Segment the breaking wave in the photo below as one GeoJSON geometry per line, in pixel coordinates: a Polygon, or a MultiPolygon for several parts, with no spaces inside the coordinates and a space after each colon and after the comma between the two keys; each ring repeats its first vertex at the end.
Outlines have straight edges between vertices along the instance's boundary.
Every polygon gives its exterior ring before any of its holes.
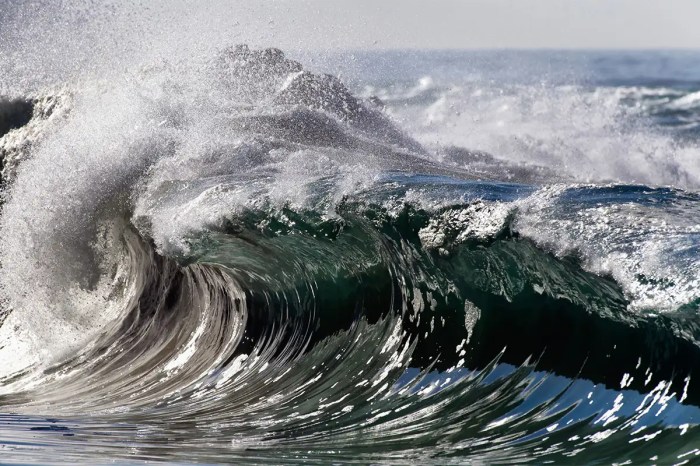
{"type": "MultiPolygon", "coordinates": [[[[395,125],[387,96],[357,98],[334,76],[311,73],[276,49],[253,50],[239,45],[221,51],[202,64],[163,63],[108,81],[97,80],[0,102],[5,192],[0,228],[1,293],[0,366],[0,437],[14,439],[6,449],[10,458],[41,462],[58,454],[67,461],[89,462],[107,456],[132,460],[211,461],[509,462],[542,461],[616,461],[697,456],[700,391],[691,383],[700,365],[698,196],[691,191],[629,184],[588,184],[540,159],[539,166],[455,146],[436,150],[426,138],[413,139],[395,125]],[[41,438],[42,449],[21,440],[28,430],[41,438]]],[[[696,186],[693,176],[663,171],[652,185],[696,186]]],[[[402,98],[415,99],[432,87],[427,79],[402,98]]],[[[695,101],[688,94],[667,104],[685,109],[695,101]]],[[[469,145],[504,155],[503,146],[469,145]]]]}

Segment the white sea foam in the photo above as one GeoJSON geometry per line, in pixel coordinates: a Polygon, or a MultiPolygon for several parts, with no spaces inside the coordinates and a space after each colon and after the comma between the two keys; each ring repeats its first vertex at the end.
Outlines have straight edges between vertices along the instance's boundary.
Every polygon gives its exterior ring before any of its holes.
{"type": "Polygon", "coordinates": [[[697,216],[693,209],[684,208],[682,200],[674,209],[652,208],[631,203],[604,205],[572,206],[566,202],[558,202],[570,187],[559,185],[545,188],[517,203],[519,211],[514,226],[516,231],[559,255],[574,254],[581,256],[584,268],[599,274],[610,275],[620,284],[630,300],[630,309],[637,311],[652,310],[656,312],[671,311],[700,297],[700,259],[692,252],[696,247],[700,233],[697,216]]]}
{"type": "MultiPolygon", "coordinates": [[[[673,107],[685,108],[696,103],[695,93],[679,97],[678,91],[640,88],[613,88],[601,87],[593,89],[570,85],[542,86],[503,84],[477,82],[438,86],[420,101],[407,100],[400,90],[393,90],[393,97],[387,99],[388,109],[415,138],[433,148],[456,146],[487,152],[497,159],[511,163],[537,165],[551,169],[554,174],[569,177],[581,182],[614,182],[668,185],[690,189],[700,189],[700,170],[697,163],[700,151],[696,144],[679,142],[672,136],[652,127],[644,118],[647,113],[673,107]],[[649,97],[659,93],[665,96],[656,101],[649,101],[649,97]]],[[[374,89],[375,95],[389,97],[386,92],[374,89]]]]}

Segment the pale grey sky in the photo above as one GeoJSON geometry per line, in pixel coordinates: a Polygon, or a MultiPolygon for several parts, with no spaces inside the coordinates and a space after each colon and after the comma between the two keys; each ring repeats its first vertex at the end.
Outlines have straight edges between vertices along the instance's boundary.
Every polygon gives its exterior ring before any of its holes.
{"type": "Polygon", "coordinates": [[[700,0],[438,0],[428,1],[406,0],[283,0],[256,4],[255,14],[266,16],[274,23],[273,34],[282,42],[296,42],[302,47],[314,45],[322,47],[356,47],[475,48],[700,48],[700,0]]]}
{"type": "Polygon", "coordinates": [[[169,59],[211,56],[223,47],[245,42],[253,46],[275,46],[290,51],[342,48],[580,48],[700,48],[700,0],[328,0],[131,0],[102,0],[92,4],[82,0],[0,0],[0,65],[22,62],[29,75],[36,68],[50,68],[55,76],[61,70],[81,72],[86,66],[110,70],[143,61],[147,64],[164,57],[169,59]]]}

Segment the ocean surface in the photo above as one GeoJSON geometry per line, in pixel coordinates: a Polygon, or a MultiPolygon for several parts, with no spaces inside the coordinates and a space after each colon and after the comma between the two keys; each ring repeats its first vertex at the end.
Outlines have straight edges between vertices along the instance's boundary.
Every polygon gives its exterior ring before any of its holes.
{"type": "Polygon", "coordinates": [[[700,464],[700,51],[309,51],[248,48],[234,43],[189,60],[161,59],[108,73],[38,73],[20,62],[31,54],[20,47],[0,69],[5,98],[0,99],[0,149],[5,156],[0,241],[0,464],[210,463],[316,464],[700,464]]]}

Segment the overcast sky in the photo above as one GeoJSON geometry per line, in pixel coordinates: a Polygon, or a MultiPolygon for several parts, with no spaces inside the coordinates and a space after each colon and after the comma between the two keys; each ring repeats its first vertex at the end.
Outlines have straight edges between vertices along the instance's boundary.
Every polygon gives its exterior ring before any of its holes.
{"type": "Polygon", "coordinates": [[[295,0],[258,3],[270,7],[266,12],[256,8],[256,14],[268,15],[275,24],[275,36],[284,42],[297,42],[303,47],[313,44],[319,47],[373,47],[390,48],[403,47],[428,48],[700,48],[700,0],[400,0],[295,0]]]}
{"type": "Polygon", "coordinates": [[[51,75],[80,72],[86,67],[111,70],[159,60],[211,56],[223,47],[245,42],[253,46],[276,46],[288,51],[343,48],[605,48],[609,49],[650,48],[700,48],[700,0],[284,0],[100,0],[93,3],[82,0],[0,0],[0,72],[4,64],[17,74],[16,64],[21,63],[28,76],[35,76],[35,69],[51,69],[51,75]]]}

